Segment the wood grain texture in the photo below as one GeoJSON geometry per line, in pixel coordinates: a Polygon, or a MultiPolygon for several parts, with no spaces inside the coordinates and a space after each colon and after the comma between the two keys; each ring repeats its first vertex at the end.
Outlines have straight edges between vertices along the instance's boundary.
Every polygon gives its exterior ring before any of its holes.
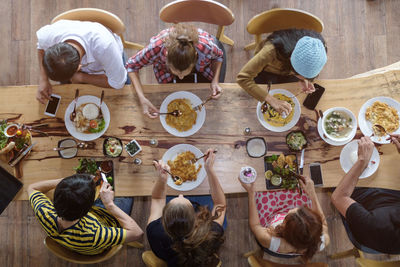
{"type": "MultiPolygon", "coordinates": [[[[235,14],[236,21],[225,29],[225,34],[235,41],[234,47],[225,46],[228,60],[226,82],[235,82],[236,75],[245,63],[251,58],[252,54],[244,51],[244,46],[255,39],[246,32],[246,25],[250,18],[263,11],[276,7],[298,8],[312,13],[321,18],[325,26],[323,33],[328,45],[328,62],[321,74],[321,79],[338,79],[348,77],[393,63],[400,60],[400,19],[400,0],[377,0],[373,1],[361,0],[315,0],[311,1],[289,0],[221,0],[220,2],[229,7],[235,14]]],[[[147,44],[151,37],[170,25],[159,21],[158,10],[171,0],[121,0],[117,1],[101,0],[68,1],[54,0],[1,0],[0,5],[0,46],[2,50],[2,60],[0,66],[0,86],[38,84],[38,67],[36,49],[36,30],[49,23],[52,18],[60,13],[73,8],[94,7],[105,9],[118,15],[124,22],[127,27],[126,40],[147,44]]],[[[42,243],[45,235],[33,214],[28,201],[14,201],[0,216],[0,266],[78,266],[58,259],[47,250],[42,243]]],[[[256,248],[247,225],[247,197],[242,194],[233,194],[228,197],[228,228],[226,232],[226,241],[221,253],[223,266],[249,266],[241,254],[256,248]]],[[[354,258],[331,260],[326,255],[352,248],[338,215],[331,205],[325,190],[318,190],[318,195],[327,218],[332,242],[325,252],[316,254],[314,261],[328,262],[329,266],[346,267],[356,266],[354,258]]],[[[141,250],[124,247],[120,254],[100,266],[144,266],[141,259],[141,250]]],[[[150,202],[148,197],[136,197],[132,216],[144,229],[150,202]]],[[[152,69],[148,67],[139,72],[143,83],[156,83],[152,69]]],[[[217,27],[201,23],[195,24],[212,33],[216,33],[217,27]]],[[[132,131],[127,138],[140,134],[145,137],[146,129],[132,131]]],[[[56,133],[60,124],[55,123],[50,132],[56,133]]],[[[386,256],[368,256],[369,258],[382,259],[390,259],[386,256]]],[[[314,160],[306,154],[306,162],[314,160]]],[[[127,55],[133,55],[136,51],[128,51],[127,55]]],[[[373,96],[380,93],[381,88],[376,88],[377,92],[373,96]]],[[[0,100],[5,95],[0,90],[0,100]]],[[[40,179],[40,173],[36,172],[37,179],[40,179]]],[[[146,249],[150,248],[145,240],[146,249]]],[[[394,91],[399,96],[400,90],[394,91]]],[[[399,256],[390,258],[394,261],[399,256]]],[[[276,257],[272,261],[280,261],[276,257]]],[[[120,128],[120,134],[125,132],[120,128]]],[[[254,135],[261,134],[253,131],[254,135]]],[[[171,138],[166,135],[165,140],[171,138]]]]}

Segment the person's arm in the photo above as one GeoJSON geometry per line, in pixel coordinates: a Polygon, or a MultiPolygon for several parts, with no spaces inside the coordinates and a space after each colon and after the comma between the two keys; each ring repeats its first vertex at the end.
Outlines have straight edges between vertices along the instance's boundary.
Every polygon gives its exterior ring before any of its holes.
{"type": "Polygon", "coordinates": [[[395,145],[398,152],[399,154],[400,152],[400,135],[398,134],[392,134],[386,139],[388,140],[395,145]]]}
{"type": "Polygon", "coordinates": [[[71,82],[75,84],[91,84],[99,87],[108,88],[112,88],[108,82],[108,77],[104,74],[90,74],[79,71],[75,73],[71,79],[71,82]]]}
{"type": "Polygon", "coordinates": [[[63,178],[58,179],[48,180],[47,180],[34,183],[28,186],[27,191],[29,197],[34,191],[38,191],[43,193],[45,194],[49,191],[55,188],[58,184],[63,178]]]}
{"type": "Polygon", "coordinates": [[[339,183],[332,195],[331,198],[333,204],[344,217],[346,216],[346,212],[349,206],[355,202],[351,197],[351,196],[358,181],[359,177],[368,165],[373,151],[374,145],[369,137],[362,137],[358,143],[358,159],[350,170],[342,179],[339,183]]]}
{"type": "Polygon", "coordinates": [[[153,188],[152,193],[151,202],[150,215],[148,220],[148,224],[149,224],[153,221],[158,219],[162,217],[162,213],[163,209],[166,204],[166,187],[168,175],[166,171],[164,170],[170,170],[169,166],[160,160],[161,161],[154,161],[153,163],[158,172],[159,177],[158,178],[153,188]]]}
{"type": "Polygon", "coordinates": [[[104,205],[109,213],[113,215],[127,232],[127,234],[125,242],[130,242],[141,239],[144,233],[144,232],[132,218],[118,207],[115,204],[113,200],[114,198],[114,191],[109,183],[103,182],[100,191],[100,197],[104,205]]]}
{"type": "Polygon", "coordinates": [[[212,64],[211,68],[214,74],[214,76],[210,85],[210,88],[212,92],[212,98],[215,99],[219,98],[221,96],[222,90],[222,89],[219,84],[219,79],[222,62],[220,61],[214,61],[212,64]]]}
{"type": "Polygon", "coordinates": [[[207,174],[209,184],[210,188],[210,191],[214,206],[212,213],[214,215],[218,211],[220,215],[218,218],[213,220],[222,226],[223,225],[226,211],[226,200],[224,192],[220,184],[214,169],[213,168],[216,156],[213,149],[208,149],[206,153],[205,162],[205,167],[207,174]]]}
{"type": "Polygon", "coordinates": [[[299,181],[300,185],[303,190],[311,200],[312,202],[312,208],[315,212],[319,214],[322,220],[323,233],[325,240],[325,247],[329,244],[330,240],[329,234],[328,231],[328,225],[326,219],[319,201],[317,195],[315,191],[314,182],[308,177],[304,177],[304,183],[300,178],[299,181]]]}
{"type": "Polygon", "coordinates": [[[45,104],[45,101],[51,99],[52,89],[52,87],[50,83],[47,75],[44,68],[43,64],[44,50],[42,49],[38,49],[38,60],[40,72],[39,73],[39,84],[37,92],[36,99],[43,104],[45,104]]]}
{"type": "Polygon", "coordinates": [[[268,248],[269,248],[272,236],[269,230],[261,225],[257,210],[255,198],[254,183],[248,184],[244,183],[238,178],[240,182],[243,187],[248,193],[248,199],[249,221],[249,226],[252,232],[258,241],[263,247],[268,248]]]}
{"type": "Polygon", "coordinates": [[[144,114],[151,118],[157,118],[159,110],[145,97],[143,91],[138,72],[129,72],[128,74],[132,82],[131,87],[134,92],[135,90],[141,104],[143,110],[143,114],[144,114]]]}
{"type": "Polygon", "coordinates": [[[291,106],[288,102],[279,100],[268,94],[267,90],[263,89],[256,84],[254,80],[259,73],[263,71],[268,62],[271,62],[275,60],[275,51],[272,45],[265,45],[259,52],[250,59],[240,71],[238,75],[236,80],[239,85],[249,94],[261,102],[265,101],[271,105],[274,109],[280,113],[285,112],[289,114],[291,110],[291,106]]]}

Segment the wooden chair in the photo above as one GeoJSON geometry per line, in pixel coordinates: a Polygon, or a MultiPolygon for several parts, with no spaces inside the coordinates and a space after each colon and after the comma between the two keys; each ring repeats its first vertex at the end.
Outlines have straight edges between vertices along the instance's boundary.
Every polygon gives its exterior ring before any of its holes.
{"type": "Polygon", "coordinates": [[[249,265],[249,266],[254,267],[328,267],[328,264],[324,263],[318,263],[296,264],[297,265],[289,264],[282,264],[273,262],[262,258],[263,252],[263,251],[259,249],[259,250],[252,251],[245,254],[243,256],[247,258],[249,265]]]}
{"type": "Polygon", "coordinates": [[[261,41],[261,35],[265,33],[270,33],[275,31],[293,28],[300,29],[306,29],[313,30],[317,32],[322,32],[324,26],[322,21],[317,17],[310,13],[300,10],[296,9],[284,8],[276,8],[264,12],[259,14],[255,16],[248,22],[247,27],[247,31],[251,34],[255,35],[255,42],[248,45],[243,48],[247,51],[255,48],[261,41]]]}
{"type": "Polygon", "coordinates": [[[398,261],[388,261],[382,262],[364,258],[358,258],[357,257],[356,262],[360,267],[396,267],[400,266],[400,260],[398,261]]]}
{"type": "MultiPolygon", "coordinates": [[[[149,250],[142,253],[142,258],[144,262],[147,267],[167,267],[167,263],[159,258],[150,250],[149,250]]],[[[221,267],[222,265],[222,261],[220,261],[218,265],[215,267],[221,267]]]]}
{"type": "Polygon", "coordinates": [[[114,14],[110,12],[101,9],[93,8],[80,8],[76,9],[73,9],[60,14],[53,19],[50,23],[55,23],[56,21],[64,19],[67,20],[75,20],[86,21],[97,22],[103,25],[108,28],[114,33],[120,36],[123,44],[124,48],[131,49],[135,49],[140,50],[144,48],[144,46],[133,42],[125,41],[123,34],[125,32],[126,28],[124,24],[120,18],[114,14]]]}
{"type": "Polygon", "coordinates": [[[224,35],[224,27],[232,24],[235,18],[233,13],[229,8],[222,4],[212,0],[177,0],[166,5],[160,10],[159,15],[161,20],[168,23],[191,22],[202,22],[219,25],[218,31],[216,37],[219,41],[227,44],[233,46],[234,41],[224,35]]]}
{"type": "Polygon", "coordinates": [[[82,264],[90,264],[99,263],[107,260],[114,256],[117,252],[121,250],[122,245],[118,245],[97,255],[83,255],[68,249],[64,247],[52,239],[48,236],[44,239],[44,243],[48,250],[49,250],[58,257],[65,260],[73,263],[82,264]]]}

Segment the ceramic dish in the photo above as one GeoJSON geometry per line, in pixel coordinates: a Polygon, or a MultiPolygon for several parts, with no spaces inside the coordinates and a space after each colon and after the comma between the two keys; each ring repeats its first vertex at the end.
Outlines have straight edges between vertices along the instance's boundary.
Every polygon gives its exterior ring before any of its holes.
{"type": "Polygon", "coordinates": [[[340,142],[334,141],[330,139],[324,135],[322,127],[322,123],[321,119],[318,120],[318,124],[317,126],[318,132],[321,138],[322,139],[327,143],[334,146],[342,146],[346,144],[353,139],[356,133],[356,131],[352,134],[348,141],[344,141],[340,142]]]}
{"type": "MultiPolygon", "coordinates": [[[[334,107],[327,110],[323,113],[322,126],[322,130],[326,137],[331,140],[338,143],[343,142],[349,142],[354,136],[357,130],[357,120],[353,113],[349,110],[347,108],[341,107],[334,107]],[[349,124],[351,125],[351,129],[349,129],[349,131],[345,136],[341,137],[336,137],[329,133],[327,131],[326,126],[325,128],[326,120],[331,116],[336,116],[331,114],[333,113],[333,112],[345,114],[351,120],[349,124]]],[[[336,121],[338,121],[337,118],[336,121]]]]}

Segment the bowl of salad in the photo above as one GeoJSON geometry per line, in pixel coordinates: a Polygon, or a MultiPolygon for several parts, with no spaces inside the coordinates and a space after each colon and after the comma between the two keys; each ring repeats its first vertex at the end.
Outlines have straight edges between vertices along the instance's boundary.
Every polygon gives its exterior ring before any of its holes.
{"type": "Polygon", "coordinates": [[[103,153],[105,156],[115,158],[120,156],[123,150],[123,147],[122,142],[119,138],[115,137],[108,137],[104,139],[103,148],[103,153]]]}
{"type": "Polygon", "coordinates": [[[356,118],[353,113],[349,110],[343,107],[336,107],[328,109],[324,112],[322,120],[322,130],[326,137],[332,140],[337,142],[341,142],[350,141],[354,135],[357,129],[357,122],[356,118]]]}

